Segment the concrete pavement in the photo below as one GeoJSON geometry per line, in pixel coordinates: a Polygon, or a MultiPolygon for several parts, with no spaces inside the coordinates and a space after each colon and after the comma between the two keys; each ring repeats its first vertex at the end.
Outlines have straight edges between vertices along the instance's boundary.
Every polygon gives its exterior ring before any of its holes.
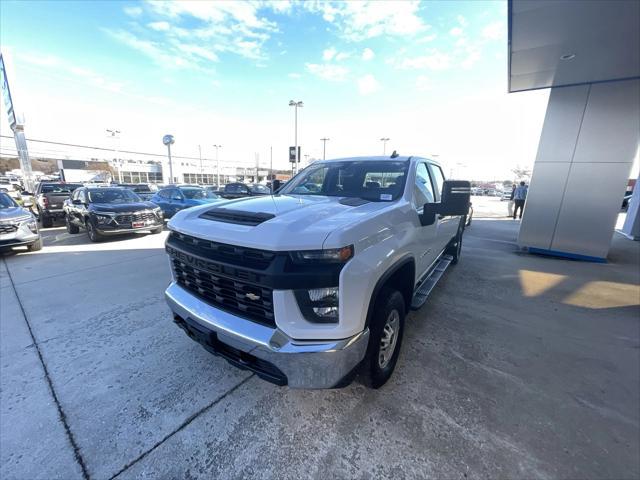
{"type": "Polygon", "coordinates": [[[342,390],[299,391],[275,387],[208,354],[174,326],[161,295],[170,278],[163,247],[164,234],[117,239],[94,245],[82,234],[69,237],[61,228],[47,230],[43,252],[6,256],[1,264],[0,345],[0,478],[390,478],[443,477],[636,478],[640,475],[640,347],[640,245],[616,237],[609,265],[598,265],[524,255],[514,245],[517,221],[477,219],[465,235],[462,261],[448,271],[422,310],[410,314],[402,353],[393,379],[379,391],[367,390],[357,382],[342,390]]]}

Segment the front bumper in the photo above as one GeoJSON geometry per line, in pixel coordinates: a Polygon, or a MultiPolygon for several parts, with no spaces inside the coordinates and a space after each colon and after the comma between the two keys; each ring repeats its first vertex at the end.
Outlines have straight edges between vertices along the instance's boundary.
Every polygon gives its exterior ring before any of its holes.
{"type": "Polygon", "coordinates": [[[32,244],[38,240],[40,236],[39,233],[33,233],[24,222],[15,231],[6,233],[0,232],[0,247],[10,247],[23,246],[32,244]]]}
{"type": "Polygon", "coordinates": [[[200,343],[213,353],[224,357],[236,366],[254,371],[259,377],[280,385],[287,385],[293,388],[332,388],[340,385],[352,373],[365,356],[370,331],[366,330],[346,339],[313,341],[309,340],[296,340],[289,337],[280,330],[268,327],[233,315],[215,308],[200,300],[173,282],[166,290],[165,297],[177,323],[192,338],[200,343]]]}
{"type": "Polygon", "coordinates": [[[151,224],[141,227],[135,228],[117,228],[103,229],[99,227],[101,226],[96,226],[96,229],[99,234],[104,236],[125,234],[138,232],[141,231],[147,231],[161,227],[163,227],[164,224],[160,222],[151,224]]]}

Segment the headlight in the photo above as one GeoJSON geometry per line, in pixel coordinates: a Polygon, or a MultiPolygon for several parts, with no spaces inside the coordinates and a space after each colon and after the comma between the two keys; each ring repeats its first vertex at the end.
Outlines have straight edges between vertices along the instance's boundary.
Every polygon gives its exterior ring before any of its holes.
{"type": "Polygon", "coordinates": [[[27,223],[27,225],[28,227],[32,233],[36,234],[38,233],[37,222],[34,220],[32,220],[27,223]]]}
{"type": "Polygon", "coordinates": [[[161,217],[163,214],[162,209],[159,207],[155,208],[154,207],[153,211],[156,215],[161,217]]]}
{"type": "Polygon", "coordinates": [[[98,213],[94,214],[94,215],[98,224],[103,225],[107,224],[111,222],[112,218],[110,215],[102,214],[96,214],[98,213]]]}
{"type": "Polygon", "coordinates": [[[308,290],[296,290],[295,295],[299,305],[302,315],[309,321],[315,323],[338,323],[339,301],[339,287],[331,287],[329,288],[324,288],[308,290]]]}
{"type": "Polygon", "coordinates": [[[319,250],[297,251],[291,252],[292,259],[297,263],[344,263],[350,259],[353,255],[353,245],[340,248],[319,250]]]}

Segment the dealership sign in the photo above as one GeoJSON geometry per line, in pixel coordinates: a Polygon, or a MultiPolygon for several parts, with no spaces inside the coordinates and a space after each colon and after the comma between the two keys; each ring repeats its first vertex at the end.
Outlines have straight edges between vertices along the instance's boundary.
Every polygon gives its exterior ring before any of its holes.
{"type": "Polygon", "coordinates": [[[12,131],[15,131],[16,125],[17,124],[11,95],[5,67],[4,58],[0,52],[0,84],[2,91],[2,95],[4,104],[7,112],[9,124],[12,131]]]}

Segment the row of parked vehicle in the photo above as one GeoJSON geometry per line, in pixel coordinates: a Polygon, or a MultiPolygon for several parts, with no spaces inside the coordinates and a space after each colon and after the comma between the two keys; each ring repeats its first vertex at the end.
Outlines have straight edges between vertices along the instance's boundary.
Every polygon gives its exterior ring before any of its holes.
{"type": "Polygon", "coordinates": [[[179,211],[190,207],[244,197],[270,194],[272,189],[263,185],[249,185],[237,182],[228,184],[221,188],[215,186],[179,185],[157,186],[146,184],[117,184],[111,185],[56,182],[39,182],[31,202],[22,202],[6,191],[0,191],[0,248],[26,246],[31,250],[38,250],[43,247],[36,220],[40,222],[41,228],[51,228],[55,221],[64,220],[68,233],[76,234],[85,229],[90,241],[99,241],[108,236],[144,231],[156,234],[162,231],[165,218],[170,218],[179,211]]]}

